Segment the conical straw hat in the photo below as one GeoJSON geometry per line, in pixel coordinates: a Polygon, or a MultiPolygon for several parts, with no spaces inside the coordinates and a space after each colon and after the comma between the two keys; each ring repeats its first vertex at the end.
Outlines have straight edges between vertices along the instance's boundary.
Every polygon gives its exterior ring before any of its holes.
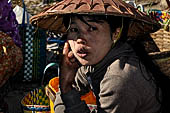
{"type": "Polygon", "coordinates": [[[32,24],[37,26],[41,28],[47,29],[55,32],[56,33],[64,33],[66,30],[63,24],[63,16],[69,14],[76,14],[95,15],[107,15],[120,16],[129,18],[134,21],[132,22],[131,22],[128,35],[131,36],[135,36],[153,32],[157,31],[160,27],[160,26],[155,20],[151,18],[147,15],[145,13],[141,12],[129,4],[126,3],[120,0],[64,0],[62,1],[57,3],[44,10],[44,11],[37,15],[33,16],[30,20],[32,24]]]}

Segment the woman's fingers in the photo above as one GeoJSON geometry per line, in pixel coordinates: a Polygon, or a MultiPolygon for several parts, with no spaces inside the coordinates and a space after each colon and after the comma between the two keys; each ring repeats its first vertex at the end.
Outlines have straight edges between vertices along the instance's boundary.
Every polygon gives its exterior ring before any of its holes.
{"type": "Polygon", "coordinates": [[[76,67],[77,69],[78,65],[78,62],[73,53],[74,52],[70,50],[70,46],[68,42],[65,42],[65,44],[63,50],[63,59],[65,63],[66,64],[70,66],[76,67]]]}
{"type": "Polygon", "coordinates": [[[68,62],[74,63],[76,60],[72,51],[69,50],[69,43],[67,41],[64,46],[63,53],[63,55],[67,56],[67,61],[70,61],[68,62]]]}
{"type": "Polygon", "coordinates": [[[67,55],[69,51],[69,43],[67,42],[65,42],[63,50],[63,55],[67,55]]]}
{"type": "Polygon", "coordinates": [[[69,43],[67,42],[65,42],[63,50],[62,61],[64,61],[63,64],[64,62],[68,64],[70,63],[68,55],[69,53],[69,43]]]}
{"type": "Polygon", "coordinates": [[[68,56],[68,58],[74,58],[74,55],[72,51],[69,51],[68,56]]]}

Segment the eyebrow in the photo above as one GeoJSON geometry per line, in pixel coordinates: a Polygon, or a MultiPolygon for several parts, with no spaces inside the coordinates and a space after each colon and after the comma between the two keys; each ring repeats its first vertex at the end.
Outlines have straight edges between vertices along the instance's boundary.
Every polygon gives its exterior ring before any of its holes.
{"type": "MultiPolygon", "coordinates": [[[[90,22],[94,22],[96,21],[86,20],[88,21],[84,20],[81,16],[80,18],[77,18],[81,20],[79,21],[81,21],[90,27],[91,27],[91,25],[87,23],[90,22]]],[[[72,20],[70,24],[77,24],[74,22],[72,20]]]]}
{"type": "MultiPolygon", "coordinates": [[[[83,21],[81,19],[82,22],[88,25],[90,25],[86,22],[97,22],[95,20],[91,20],[83,21]]],[[[76,24],[76,23],[72,21],[71,24],[76,24]]]]}
{"type": "Polygon", "coordinates": [[[87,22],[91,22],[102,23],[105,21],[103,20],[92,19],[88,19],[87,22]]]}
{"type": "MultiPolygon", "coordinates": [[[[86,20],[83,20],[85,19],[81,17],[77,18],[81,20],[79,21],[81,21],[90,27],[91,27],[93,26],[88,23],[89,21],[90,23],[93,22],[100,24],[100,23],[104,23],[104,20],[100,19],[102,20],[98,20],[93,18],[92,19],[90,18],[86,20]]],[[[70,24],[76,24],[76,23],[72,21],[70,24]]]]}

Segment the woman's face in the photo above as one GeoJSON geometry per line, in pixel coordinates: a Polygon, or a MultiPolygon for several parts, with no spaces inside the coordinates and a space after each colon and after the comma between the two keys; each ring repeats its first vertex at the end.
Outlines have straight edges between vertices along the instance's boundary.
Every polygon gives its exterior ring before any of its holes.
{"type": "Polygon", "coordinates": [[[84,22],[78,18],[77,17],[73,17],[71,20],[70,27],[68,31],[68,36],[67,38],[70,45],[72,52],[73,50],[74,55],[82,65],[93,65],[99,63],[105,56],[111,48],[113,42],[111,38],[110,28],[109,24],[105,21],[103,20],[98,22],[94,21],[94,19],[87,17],[83,17],[84,22]]]}

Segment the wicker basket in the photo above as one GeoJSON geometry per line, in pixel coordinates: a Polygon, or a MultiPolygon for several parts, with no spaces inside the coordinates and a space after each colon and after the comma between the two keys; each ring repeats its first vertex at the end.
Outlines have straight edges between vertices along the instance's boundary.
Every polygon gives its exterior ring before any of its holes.
{"type": "Polygon", "coordinates": [[[170,51],[170,32],[163,30],[165,29],[161,29],[156,32],[151,34],[151,36],[160,50],[160,52],[169,51],[170,51]]]}
{"type": "Polygon", "coordinates": [[[169,32],[164,30],[163,28],[154,33],[150,34],[150,35],[153,39],[155,43],[159,49],[161,51],[157,52],[152,52],[148,54],[153,58],[153,59],[155,62],[160,68],[160,69],[165,75],[170,76],[170,30],[169,32]]]}

